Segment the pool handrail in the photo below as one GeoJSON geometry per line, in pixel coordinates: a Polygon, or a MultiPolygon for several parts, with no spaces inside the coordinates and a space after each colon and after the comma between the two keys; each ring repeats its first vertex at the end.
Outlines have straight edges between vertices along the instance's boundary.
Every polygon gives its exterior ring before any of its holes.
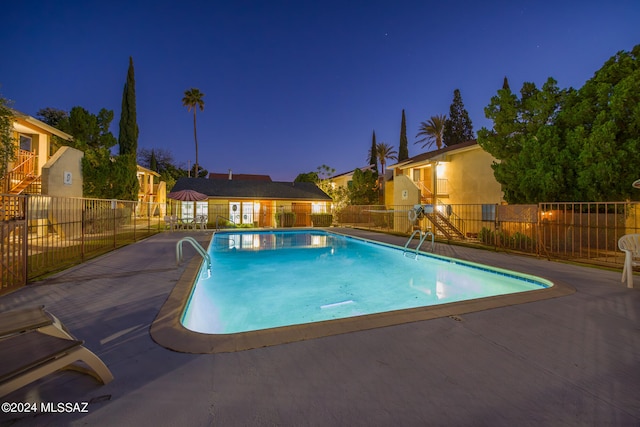
{"type": "Polygon", "coordinates": [[[435,236],[433,232],[429,231],[424,232],[420,229],[415,229],[404,246],[403,257],[408,251],[408,246],[413,239],[416,234],[419,233],[420,239],[419,243],[413,251],[415,255],[415,259],[417,259],[418,253],[421,246],[429,235],[431,236],[431,251],[433,252],[435,244],[434,240],[435,236]]]}
{"type": "Polygon", "coordinates": [[[183,259],[182,248],[182,243],[186,241],[190,243],[203,258],[207,263],[207,267],[209,271],[211,268],[211,260],[209,255],[199,243],[192,237],[187,236],[179,240],[176,245],[176,263],[178,266],[183,259]]]}

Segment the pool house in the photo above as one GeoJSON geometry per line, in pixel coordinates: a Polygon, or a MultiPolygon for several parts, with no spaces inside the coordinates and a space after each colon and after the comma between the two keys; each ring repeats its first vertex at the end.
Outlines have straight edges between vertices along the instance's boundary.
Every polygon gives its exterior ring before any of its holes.
{"type": "Polygon", "coordinates": [[[331,224],[331,198],[313,183],[305,182],[281,182],[273,181],[268,177],[254,180],[255,175],[234,175],[230,173],[223,178],[218,174],[211,174],[209,178],[180,178],[171,191],[192,190],[206,195],[207,199],[199,201],[184,201],[168,200],[168,211],[180,218],[191,218],[205,214],[208,224],[232,224],[236,226],[271,227],[281,226],[294,227],[327,226],[331,224]]]}

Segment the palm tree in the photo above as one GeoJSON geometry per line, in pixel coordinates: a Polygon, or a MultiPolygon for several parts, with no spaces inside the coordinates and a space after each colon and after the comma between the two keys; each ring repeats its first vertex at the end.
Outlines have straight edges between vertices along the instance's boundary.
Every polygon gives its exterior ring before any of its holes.
{"type": "Polygon", "coordinates": [[[388,159],[397,159],[397,151],[394,150],[393,147],[383,142],[381,142],[376,145],[377,151],[377,155],[381,165],[381,175],[384,176],[384,171],[387,158],[388,159]]]}
{"type": "Polygon", "coordinates": [[[424,142],[422,148],[431,147],[435,142],[437,149],[441,149],[443,145],[443,137],[446,120],[446,115],[437,115],[435,116],[431,116],[429,120],[420,124],[419,131],[416,137],[423,136],[423,138],[415,142],[416,143],[424,142]]]}
{"type": "Polygon", "coordinates": [[[202,112],[204,109],[204,103],[203,98],[205,95],[196,88],[192,88],[184,92],[186,93],[182,100],[183,106],[187,107],[190,112],[193,108],[194,129],[195,151],[195,176],[197,179],[199,170],[198,155],[198,146],[196,128],[196,110],[199,108],[202,112]]]}

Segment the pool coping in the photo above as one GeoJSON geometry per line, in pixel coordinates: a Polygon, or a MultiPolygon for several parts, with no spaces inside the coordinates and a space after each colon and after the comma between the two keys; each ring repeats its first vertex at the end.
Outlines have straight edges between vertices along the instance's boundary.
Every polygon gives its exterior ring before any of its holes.
{"type": "MultiPolygon", "coordinates": [[[[180,321],[203,262],[202,258],[196,257],[189,262],[182,275],[160,310],[150,329],[150,335],[157,344],[174,351],[186,353],[204,354],[234,352],[361,331],[447,317],[457,316],[470,313],[566,296],[575,293],[575,288],[564,282],[526,273],[513,272],[530,277],[535,277],[553,283],[551,287],[530,291],[488,297],[465,301],[442,304],[325,321],[230,334],[206,334],[192,331],[184,327],[180,321]]],[[[354,237],[355,238],[397,248],[397,246],[371,240],[354,237]]],[[[482,265],[461,260],[460,263],[482,265]]],[[[503,270],[502,268],[486,265],[492,269],[503,270]]]]}

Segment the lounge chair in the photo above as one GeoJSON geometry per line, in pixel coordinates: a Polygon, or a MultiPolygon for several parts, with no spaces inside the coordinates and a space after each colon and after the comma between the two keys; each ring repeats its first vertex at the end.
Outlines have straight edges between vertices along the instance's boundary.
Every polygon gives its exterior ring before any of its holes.
{"type": "Polygon", "coordinates": [[[58,318],[44,309],[44,305],[35,307],[16,310],[0,313],[0,338],[7,336],[25,332],[31,330],[36,330],[49,335],[57,336],[61,338],[75,339],[58,318]]]}
{"type": "Polygon", "coordinates": [[[627,281],[627,288],[633,288],[633,267],[640,266],[640,234],[628,234],[621,237],[618,241],[618,248],[625,253],[625,259],[621,282],[627,281]]]}
{"type": "Polygon", "coordinates": [[[75,339],[58,319],[42,307],[37,307],[7,312],[0,314],[0,371],[0,396],[4,396],[38,379],[62,369],[73,369],[92,376],[105,385],[113,380],[113,375],[104,363],[92,352],[83,346],[83,341],[75,339]]]}

